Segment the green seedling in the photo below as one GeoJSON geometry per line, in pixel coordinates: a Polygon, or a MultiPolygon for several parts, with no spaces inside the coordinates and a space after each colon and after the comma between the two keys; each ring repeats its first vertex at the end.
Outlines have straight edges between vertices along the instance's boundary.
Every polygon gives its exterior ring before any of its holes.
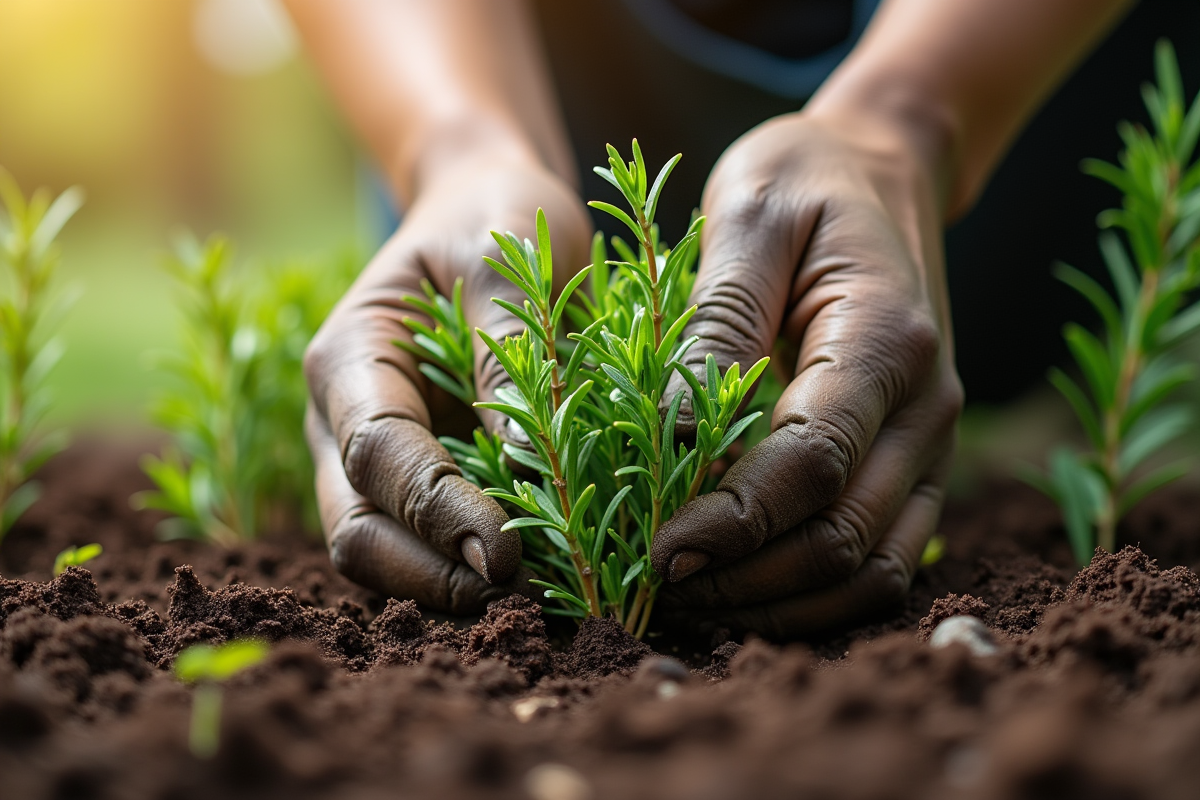
{"type": "Polygon", "coordinates": [[[241,671],[262,661],[269,654],[269,647],[263,642],[248,639],[231,641],[218,646],[199,644],[191,646],[179,653],[174,664],[175,676],[183,682],[195,685],[189,735],[189,747],[194,756],[201,759],[213,758],[219,748],[223,691],[220,683],[241,671]]]}
{"type": "Polygon", "coordinates": [[[54,199],[47,189],[39,189],[27,200],[10,174],[0,167],[0,199],[5,213],[0,216],[0,451],[0,539],[39,496],[39,485],[29,478],[49,457],[66,446],[65,432],[44,430],[43,421],[52,401],[45,380],[62,355],[62,346],[55,336],[72,298],[53,289],[59,258],[56,236],[84,202],[82,189],[73,186],[54,199]]]}
{"type": "Polygon", "coordinates": [[[1153,130],[1123,121],[1118,128],[1124,145],[1116,165],[1098,160],[1084,161],[1083,170],[1117,187],[1123,196],[1121,208],[1105,211],[1099,216],[1100,247],[1116,296],[1079,270],[1060,264],[1056,275],[1087,299],[1104,321],[1099,336],[1072,322],[1063,333],[1083,378],[1082,385],[1060,369],[1051,370],[1050,380],[1071,405],[1087,437],[1088,448],[1080,452],[1063,446],[1051,452],[1047,474],[1028,469],[1024,477],[1059,503],[1076,560],[1086,565],[1097,546],[1113,552],[1118,521],[1138,500],[1187,472],[1186,463],[1173,463],[1146,470],[1146,461],[1192,426],[1191,409],[1170,400],[1175,391],[1196,378],[1196,367],[1175,355],[1176,346],[1200,327],[1200,304],[1187,305],[1189,294],[1200,285],[1200,163],[1192,160],[1200,131],[1200,97],[1186,108],[1176,57],[1170,43],[1160,40],[1156,52],[1157,84],[1142,87],[1153,130]],[[1124,231],[1124,242],[1113,230],[1124,231]]]}
{"type": "Polygon", "coordinates": [[[155,420],[173,436],[162,456],[146,456],[142,465],[158,489],[134,496],[135,506],[165,510],[173,515],[160,531],[168,538],[201,538],[227,546],[258,536],[263,530],[300,526],[315,531],[317,524],[312,492],[312,464],[301,434],[307,394],[302,369],[303,351],[333,304],[353,279],[352,259],[313,266],[297,265],[254,271],[235,269],[229,241],[216,235],[203,244],[185,238],[166,266],[178,282],[185,327],[182,351],[160,357],[159,363],[173,378],[173,388],[160,399],[154,409],[155,420]]]}
{"type": "Polygon", "coordinates": [[[68,567],[81,566],[102,554],[104,549],[100,544],[92,543],[77,547],[71,546],[63,550],[56,556],[53,569],[54,577],[61,575],[68,567]]]}
{"type": "MultiPolygon", "coordinates": [[[[612,615],[637,637],[645,635],[661,580],[651,567],[649,555],[656,531],[677,509],[701,492],[711,466],[763,412],[738,417],[738,410],[770,360],[764,358],[744,372],[735,363],[722,375],[710,354],[703,375],[696,376],[680,362],[697,338],[681,336],[696,307],[687,307],[704,219],[697,217],[673,249],[660,242],[655,218],[659,197],[680,156],[673,157],[652,181],[636,139],[629,163],[610,145],[608,165],[595,171],[620,191],[628,210],[600,201],[589,204],[619,219],[632,233],[634,245],[614,236],[617,259],[611,261],[602,235],[593,241],[592,263],[575,274],[556,298],[553,291],[553,256],[546,216],[538,209],[535,242],[493,232],[502,260],[484,260],[526,296],[522,304],[492,300],[526,324],[523,334],[498,342],[481,329],[476,332],[506,372],[513,385],[497,389],[495,400],[474,404],[511,419],[509,442],[478,432],[473,444],[442,440],[470,479],[503,504],[511,517],[505,527],[522,531],[527,565],[536,572],[546,597],[559,603],[546,611],[575,617],[612,615]],[[675,440],[676,421],[688,393],[698,432],[693,446],[675,440]],[[674,374],[688,388],[663,401],[674,374]],[[539,480],[513,478],[510,460],[539,480]],[[576,330],[562,336],[568,321],[576,330]]],[[[426,287],[427,301],[407,298],[433,325],[409,320],[414,342],[402,345],[428,361],[424,373],[437,385],[463,398],[472,397],[472,341],[461,314],[460,289],[449,302],[426,287]]]]}

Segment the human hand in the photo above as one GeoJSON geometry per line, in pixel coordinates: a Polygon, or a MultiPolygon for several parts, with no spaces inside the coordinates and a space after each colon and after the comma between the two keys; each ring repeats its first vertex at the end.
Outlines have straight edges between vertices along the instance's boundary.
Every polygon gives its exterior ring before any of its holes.
{"type": "MultiPolygon", "coordinates": [[[[400,320],[415,313],[399,300],[405,294],[419,295],[423,277],[448,297],[456,277],[463,276],[463,310],[470,328],[481,327],[497,339],[520,333],[522,323],[489,301],[494,296],[520,302],[513,287],[484,264],[482,255],[500,256],[489,230],[508,231],[533,238],[532,221],[539,206],[544,208],[555,243],[555,264],[580,266],[587,263],[591,230],[587,213],[571,188],[544,168],[485,159],[467,160],[442,173],[419,195],[396,234],[382,248],[329,317],[310,346],[305,365],[311,396],[306,430],[316,464],[318,501],[332,560],[341,573],[364,586],[451,613],[472,613],[513,592],[529,592],[520,562],[520,532],[499,530],[508,518],[498,504],[465,479],[451,457],[431,433],[432,419],[456,401],[433,387],[418,370],[415,359],[392,342],[412,336],[400,320]]],[[[476,347],[476,388],[480,399],[489,399],[505,375],[487,348],[476,347]]],[[[565,271],[555,279],[559,287],[569,278],[565,271]]]]}
{"type": "MultiPolygon", "coordinates": [[[[911,143],[879,128],[801,112],[776,118],[749,132],[725,153],[706,186],[701,266],[692,299],[700,307],[685,333],[698,335],[687,365],[703,377],[703,356],[712,351],[723,371],[736,361],[745,366],[770,353],[778,337],[798,349],[792,380],[774,410],[772,434],[731,466],[715,490],[680,509],[657,533],[652,552],[653,567],[668,580],[659,603],[667,615],[699,627],[725,626],[781,638],[848,621],[900,598],[906,592],[940,512],[963,394],[954,368],[934,172],[911,143]]],[[[666,396],[684,385],[678,379],[666,396]]]]}

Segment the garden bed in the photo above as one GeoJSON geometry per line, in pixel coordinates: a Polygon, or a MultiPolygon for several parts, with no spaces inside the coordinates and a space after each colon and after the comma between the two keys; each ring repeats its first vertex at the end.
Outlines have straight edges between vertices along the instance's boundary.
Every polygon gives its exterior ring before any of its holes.
{"type": "Polygon", "coordinates": [[[136,464],[138,451],[85,442],[53,460],[42,473],[46,493],[2,544],[0,592],[0,798],[414,797],[621,798],[1194,797],[1200,773],[1200,592],[1193,570],[1200,562],[1200,490],[1179,485],[1151,499],[1128,518],[1122,540],[1142,546],[1099,557],[1075,578],[1055,507],[1031,490],[1013,484],[992,485],[975,503],[948,508],[942,526],[947,555],[920,574],[904,607],[855,631],[781,649],[759,642],[649,643],[689,664],[663,660],[605,623],[587,623],[571,644],[546,630],[531,604],[516,597],[496,605],[477,625],[424,622],[410,603],[386,602],[335,574],[319,542],[282,537],[227,551],[191,542],[156,542],[153,515],[129,510],[128,496],[147,485],[136,464]],[[280,641],[266,661],[233,678],[227,686],[221,751],[210,761],[195,760],[186,746],[191,693],[167,669],[178,650],[194,642],[250,635],[280,641]],[[980,659],[959,644],[936,650],[924,641],[933,624],[954,612],[979,615],[996,636],[999,654],[980,659]],[[68,545],[95,541],[106,547],[99,559],[49,580],[55,554],[68,545]]]}

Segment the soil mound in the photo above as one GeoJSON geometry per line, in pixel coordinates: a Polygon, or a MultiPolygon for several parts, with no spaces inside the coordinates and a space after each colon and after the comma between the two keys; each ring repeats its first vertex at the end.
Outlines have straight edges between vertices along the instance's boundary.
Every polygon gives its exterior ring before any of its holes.
{"type": "Polygon", "coordinates": [[[346,584],[330,568],[319,543],[295,539],[286,559],[268,542],[224,552],[187,543],[146,544],[147,526],[113,498],[90,497],[130,488],[110,461],[99,462],[112,480],[79,480],[74,496],[55,487],[90,463],[76,450],[50,464],[46,496],[75,499],[58,517],[38,506],[0,547],[0,686],[0,797],[200,798],[217,796],[502,798],[535,797],[712,798],[1090,798],[1193,797],[1200,767],[1200,582],[1190,568],[1200,560],[1200,541],[1184,547],[1179,514],[1200,515],[1200,495],[1167,494],[1156,530],[1169,531],[1170,567],[1157,564],[1152,535],[1114,555],[1100,552],[1073,578],[1055,518],[1035,495],[1017,487],[999,487],[985,504],[950,509],[943,526],[948,556],[919,575],[905,604],[855,629],[781,648],[758,639],[720,644],[710,656],[686,665],[633,640],[612,620],[588,620],[559,651],[536,603],[516,596],[496,603],[472,626],[427,619],[413,603],[377,598],[346,584]],[[186,746],[192,693],[169,673],[174,657],[187,644],[251,635],[273,642],[269,658],[225,683],[220,750],[212,760],[196,760],[186,746]],[[998,652],[979,658],[959,643],[936,649],[923,640],[938,622],[960,613],[978,617],[995,633],[998,652]],[[99,560],[50,579],[54,548],[88,541],[95,530],[114,545],[99,560]],[[83,528],[79,508],[100,509],[101,519],[83,528]]]}

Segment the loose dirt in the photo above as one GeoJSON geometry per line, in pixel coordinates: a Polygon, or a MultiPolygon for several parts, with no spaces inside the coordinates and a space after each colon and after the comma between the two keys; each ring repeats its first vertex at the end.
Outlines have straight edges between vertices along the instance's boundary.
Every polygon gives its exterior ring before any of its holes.
{"type": "Polygon", "coordinates": [[[192,542],[157,542],[154,516],[129,510],[128,496],[147,487],[136,466],[136,453],[93,442],[72,449],[46,466],[43,497],[0,547],[0,798],[532,798],[536,800],[782,798],[1193,798],[1200,781],[1200,616],[1200,492],[1180,486],[1136,510],[1122,534],[1129,545],[1115,555],[1099,553],[1082,573],[1073,571],[1054,508],[1027,489],[1007,484],[990,487],[978,501],[948,508],[942,527],[948,554],[919,575],[905,604],[856,629],[781,648],[761,641],[633,641],[609,620],[550,630],[534,603],[516,597],[494,604],[477,623],[428,619],[410,602],[382,599],[349,583],[333,572],[319,542],[284,536],[226,551],[192,542]],[[268,659],[227,682],[220,752],[210,761],[195,760],[186,747],[191,690],[173,679],[168,668],[182,647],[252,635],[275,643],[268,659]],[[1000,648],[994,656],[974,657],[962,644],[934,650],[926,641],[938,621],[963,613],[986,623],[1000,648]],[[53,556],[69,544],[103,543],[104,556],[51,580],[53,556]]]}

